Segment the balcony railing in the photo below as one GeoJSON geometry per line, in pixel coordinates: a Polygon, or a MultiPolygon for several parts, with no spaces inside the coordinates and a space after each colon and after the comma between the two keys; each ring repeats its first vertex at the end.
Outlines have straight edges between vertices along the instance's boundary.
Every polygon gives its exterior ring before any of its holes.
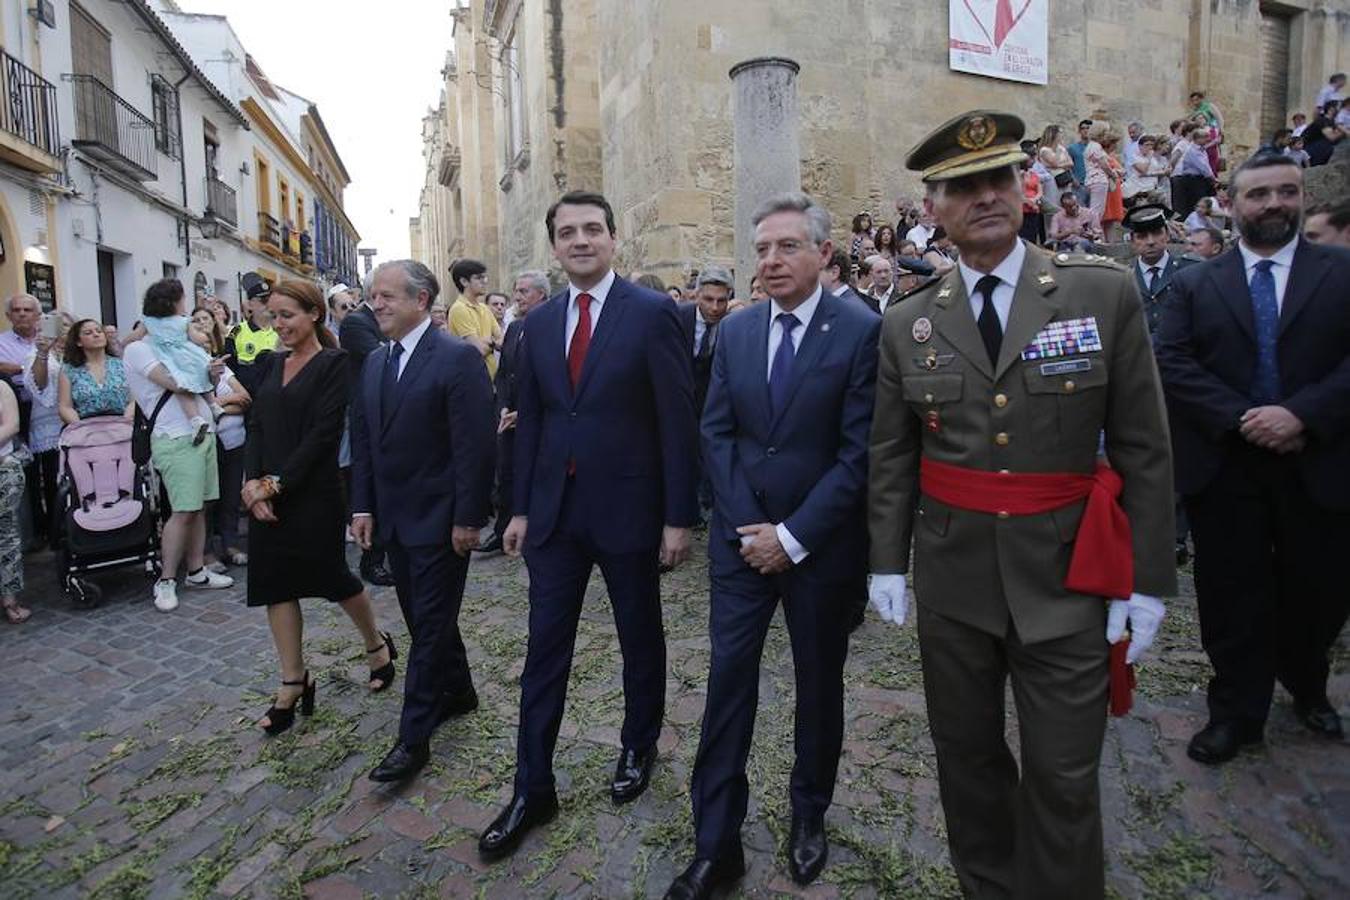
{"type": "Polygon", "coordinates": [[[16,136],[52,156],[58,155],[60,147],[55,86],[7,53],[0,51],[0,128],[16,136]]]}
{"type": "Polygon", "coordinates": [[[236,192],[229,186],[215,178],[207,177],[205,184],[206,206],[206,214],[233,226],[237,226],[237,213],[236,192]]]}
{"type": "Polygon", "coordinates": [[[73,145],[122,174],[140,181],[157,180],[156,159],[156,134],[154,122],[137,110],[96,77],[82,74],[65,75],[75,89],[76,133],[73,145]]]}
{"type": "Polygon", "coordinates": [[[309,232],[301,232],[299,239],[299,258],[302,265],[314,265],[313,242],[309,232]]]}
{"type": "Polygon", "coordinates": [[[259,240],[263,244],[280,250],[282,245],[281,240],[281,228],[279,220],[267,213],[261,211],[258,215],[259,229],[259,240]]]}

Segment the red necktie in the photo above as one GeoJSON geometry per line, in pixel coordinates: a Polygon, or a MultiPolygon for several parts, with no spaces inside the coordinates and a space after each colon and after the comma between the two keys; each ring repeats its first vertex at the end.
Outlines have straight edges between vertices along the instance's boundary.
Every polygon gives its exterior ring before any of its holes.
{"type": "Polygon", "coordinates": [[[574,391],[579,383],[591,338],[592,328],[589,308],[593,298],[588,293],[580,293],[576,299],[579,312],[579,319],[570,342],[568,354],[568,366],[571,384],[574,391]]]}

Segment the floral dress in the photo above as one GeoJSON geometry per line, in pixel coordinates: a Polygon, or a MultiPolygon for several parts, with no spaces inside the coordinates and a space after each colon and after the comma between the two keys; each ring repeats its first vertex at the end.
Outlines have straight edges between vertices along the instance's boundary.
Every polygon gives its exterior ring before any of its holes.
{"type": "Polygon", "coordinates": [[[109,356],[105,361],[105,374],[103,382],[99,383],[87,366],[74,366],[67,363],[63,369],[71,385],[71,397],[73,406],[81,419],[105,415],[123,415],[130,398],[122,360],[109,356]]]}

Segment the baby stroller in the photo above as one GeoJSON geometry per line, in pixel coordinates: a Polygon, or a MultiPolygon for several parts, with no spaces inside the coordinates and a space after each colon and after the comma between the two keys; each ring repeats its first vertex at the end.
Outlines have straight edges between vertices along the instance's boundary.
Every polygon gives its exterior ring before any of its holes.
{"type": "Polygon", "coordinates": [[[90,572],[131,563],[141,563],[149,573],[158,571],[160,551],[154,493],[149,487],[149,468],[134,465],[131,445],[132,423],[119,416],[92,417],[67,426],[60,435],[61,473],[58,489],[57,520],[62,533],[58,551],[58,574],[67,598],[75,605],[86,609],[95,606],[102,600],[102,589],[80,576],[90,572]]]}

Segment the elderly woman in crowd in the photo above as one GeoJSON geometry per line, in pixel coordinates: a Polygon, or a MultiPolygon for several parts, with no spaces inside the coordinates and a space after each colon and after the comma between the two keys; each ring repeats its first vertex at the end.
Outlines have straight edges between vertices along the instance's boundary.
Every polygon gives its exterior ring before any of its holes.
{"type": "MultiPolygon", "coordinates": [[[[239,521],[240,513],[240,492],[243,484],[244,448],[246,437],[245,415],[251,403],[251,397],[227,365],[215,385],[215,400],[224,412],[216,422],[217,460],[220,495],[207,519],[208,534],[207,551],[216,558],[216,569],[223,569],[225,564],[240,566],[248,564],[247,554],[240,549],[239,521]]],[[[225,356],[226,335],[218,319],[209,308],[199,307],[191,314],[189,336],[213,357],[225,356]]]]}
{"type": "Polygon", "coordinates": [[[68,333],[64,353],[65,364],[61,370],[58,387],[58,407],[61,420],[67,425],[89,417],[124,415],[130,418],[132,400],[125,376],[122,360],[107,353],[107,335],[101,324],[91,319],[84,319],[75,323],[68,333]]]}
{"type": "Polygon", "coordinates": [[[30,617],[30,611],[18,603],[18,595],[24,588],[22,542],[18,513],[25,487],[23,464],[14,452],[14,441],[20,429],[18,402],[14,391],[6,381],[0,379],[0,605],[7,620],[12,624],[20,624],[30,617]]]}

